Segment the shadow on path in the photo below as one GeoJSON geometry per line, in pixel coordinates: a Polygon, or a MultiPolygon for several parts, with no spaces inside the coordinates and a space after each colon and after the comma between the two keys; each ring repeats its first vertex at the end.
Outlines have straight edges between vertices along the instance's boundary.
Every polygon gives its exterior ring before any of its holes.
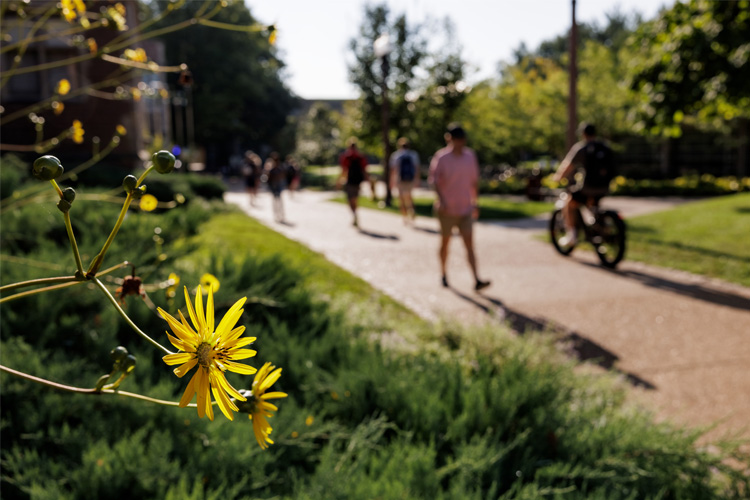
{"type": "Polygon", "coordinates": [[[378,239],[382,239],[395,241],[399,241],[400,238],[396,235],[392,234],[383,234],[365,230],[360,228],[359,233],[372,238],[378,239]]]}
{"type": "Polygon", "coordinates": [[[729,307],[737,309],[750,311],[750,298],[728,292],[721,291],[703,286],[699,284],[691,284],[683,283],[637,271],[631,270],[616,270],[608,269],[598,265],[587,262],[579,262],[582,264],[606,272],[615,274],[626,278],[635,280],[647,286],[675,293],[699,300],[729,307]]]}
{"type": "Polygon", "coordinates": [[[482,294],[472,297],[461,292],[452,287],[447,287],[458,297],[472,304],[486,313],[496,315],[500,321],[504,321],[516,332],[522,335],[531,330],[542,332],[551,332],[557,336],[557,343],[561,345],[568,354],[583,362],[591,362],[605,369],[621,374],[634,386],[652,390],[656,389],[655,385],[633,373],[625,372],[614,366],[620,357],[595,342],[575,332],[569,331],[563,327],[548,320],[532,318],[509,308],[498,299],[482,294]],[[482,299],[490,303],[483,303],[482,299]]]}

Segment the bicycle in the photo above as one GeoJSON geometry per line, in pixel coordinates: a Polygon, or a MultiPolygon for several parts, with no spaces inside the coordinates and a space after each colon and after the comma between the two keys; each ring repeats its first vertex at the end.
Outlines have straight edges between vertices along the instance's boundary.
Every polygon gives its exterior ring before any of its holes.
{"type": "MultiPolygon", "coordinates": [[[[599,210],[598,200],[591,206],[584,205],[577,212],[577,220],[576,227],[579,234],[583,231],[584,239],[593,246],[602,265],[609,268],[613,268],[624,258],[626,245],[626,224],[615,210],[599,210]]],[[[566,236],[566,230],[562,210],[569,193],[562,193],[556,204],[556,209],[553,213],[549,223],[549,233],[554,247],[561,255],[569,256],[578,243],[564,246],[560,240],[566,236]]]]}

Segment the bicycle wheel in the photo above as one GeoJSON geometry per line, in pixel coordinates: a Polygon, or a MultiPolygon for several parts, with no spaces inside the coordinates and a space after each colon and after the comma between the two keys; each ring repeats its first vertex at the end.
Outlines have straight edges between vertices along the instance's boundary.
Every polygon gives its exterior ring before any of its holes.
{"type": "Polygon", "coordinates": [[[550,219],[549,226],[549,232],[552,243],[556,250],[562,255],[567,256],[573,251],[575,244],[571,245],[561,245],[560,240],[566,236],[566,229],[561,209],[557,209],[553,213],[550,219]]]}
{"type": "Polygon", "coordinates": [[[624,222],[616,212],[612,211],[606,211],[601,214],[598,222],[599,230],[595,239],[596,241],[595,247],[597,255],[603,265],[610,268],[614,268],[624,257],[626,245],[626,227],[624,222]]]}

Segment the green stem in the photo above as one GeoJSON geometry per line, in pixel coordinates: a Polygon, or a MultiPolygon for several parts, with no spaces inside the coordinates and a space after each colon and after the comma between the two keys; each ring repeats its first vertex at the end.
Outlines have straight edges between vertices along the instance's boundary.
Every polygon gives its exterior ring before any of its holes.
{"type": "MultiPolygon", "coordinates": [[[[83,277],[84,275],[83,265],[81,259],[79,251],[74,234],[70,217],[69,212],[63,212],[66,229],[76,264],[77,270],[77,274],[83,277]]],[[[61,189],[55,180],[53,179],[50,181],[57,191],[61,201],[63,198],[63,194],[61,189]]]]}
{"type": "Polygon", "coordinates": [[[37,285],[51,285],[72,282],[78,279],[74,276],[64,276],[60,277],[56,277],[36,279],[15,283],[14,283],[0,287],[0,293],[5,293],[20,288],[37,285]]]}
{"type": "Polygon", "coordinates": [[[69,213],[65,212],[64,216],[66,228],[71,245],[71,247],[76,263],[78,274],[83,277],[84,273],[83,266],[79,251],[73,231],[70,217],[69,213]]]}
{"type": "Polygon", "coordinates": [[[101,266],[105,255],[109,247],[113,241],[123,222],[128,209],[133,199],[133,193],[141,184],[146,177],[154,168],[153,164],[140,176],[136,183],[136,186],[133,192],[128,193],[119,216],[113,229],[101,250],[92,262],[86,274],[87,278],[93,278],[101,266]]]}
{"type": "Polygon", "coordinates": [[[133,199],[132,193],[129,193],[124,201],[122,209],[113,229],[98,255],[93,260],[86,274],[88,278],[94,277],[101,266],[103,262],[104,257],[115,237],[124,220],[124,218],[133,199]]]}
{"type": "MultiPolygon", "coordinates": [[[[179,406],[179,402],[167,401],[153,398],[139,394],[116,390],[108,389],[102,389],[100,392],[93,388],[89,389],[76,387],[58,383],[34,376],[0,365],[0,370],[23,379],[60,390],[82,394],[89,394],[93,395],[108,394],[123,396],[146,401],[167,406],[179,406]]],[[[190,403],[186,407],[197,407],[196,403],[190,403]]]]}
{"type": "Polygon", "coordinates": [[[0,298],[0,303],[3,303],[20,298],[36,294],[68,287],[85,282],[77,279],[74,281],[60,284],[22,292],[6,297],[0,298]]]}
{"type": "Polygon", "coordinates": [[[115,299],[98,278],[94,277],[92,279],[95,284],[100,288],[123,318],[133,330],[146,340],[166,354],[174,354],[154,340],[141,330],[128,316],[115,299]]]}

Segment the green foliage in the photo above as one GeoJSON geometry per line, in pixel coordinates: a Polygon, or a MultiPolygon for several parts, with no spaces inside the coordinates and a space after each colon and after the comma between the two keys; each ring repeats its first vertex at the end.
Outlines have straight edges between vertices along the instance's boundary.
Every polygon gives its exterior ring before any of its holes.
{"type": "Polygon", "coordinates": [[[350,79],[361,91],[354,128],[350,132],[362,139],[366,145],[382,154],[382,96],[383,64],[375,55],[373,43],[383,33],[388,33],[393,50],[388,59],[388,67],[389,141],[391,145],[400,137],[408,137],[411,145],[423,158],[427,158],[444,145],[443,137],[447,124],[453,120],[461,103],[465,98],[468,88],[464,81],[465,63],[461,56],[461,48],[453,36],[454,27],[448,18],[438,24],[411,25],[404,13],[394,17],[386,4],[366,7],[359,35],[351,40],[350,46],[355,58],[355,63],[349,66],[350,79]],[[427,40],[427,32],[443,34],[442,45],[435,47],[428,46],[436,39],[427,40]]]}
{"type": "MultiPolygon", "coordinates": [[[[160,38],[165,42],[168,60],[188,62],[194,81],[192,96],[195,108],[195,141],[205,147],[230,148],[235,140],[254,148],[261,144],[279,145],[275,142],[286,124],[287,116],[294,104],[294,99],[280,78],[284,64],[268,40],[268,31],[243,32],[218,29],[208,26],[196,25],[183,32],[168,33],[160,38]]],[[[243,1],[232,1],[211,20],[241,26],[249,26],[257,23],[243,1]]],[[[219,4],[219,0],[210,0],[206,2],[186,2],[183,7],[169,17],[170,22],[188,19],[199,12],[209,12],[219,4]]],[[[164,11],[171,2],[160,0],[153,0],[149,3],[156,12],[164,11]]]]}
{"type": "MultiPolygon", "coordinates": [[[[628,259],[646,262],[650,264],[679,269],[736,283],[750,287],[750,253],[747,243],[747,236],[750,232],[748,217],[750,210],[750,192],[739,194],[686,204],[671,210],[628,219],[628,259]]],[[[750,180],[746,189],[750,191],[750,180]]]]}
{"type": "Polygon", "coordinates": [[[335,164],[338,160],[337,156],[342,146],[342,139],[340,135],[340,117],[338,113],[332,110],[324,103],[320,102],[314,104],[300,120],[297,128],[295,156],[302,161],[308,164],[335,164]]]}
{"type": "Polygon", "coordinates": [[[717,178],[709,174],[705,174],[700,176],[696,175],[683,176],[672,179],[642,179],[638,180],[625,178],[621,176],[615,177],[610,186],[610,194],[618,196],[713,196],[731,194],[750,190],[750,178],[722,177],[717,178]]]}
{"type": "Polygon", "coordinates": [[[720,128],[737,117],[750,118],[750,92],[747,83],[750,79],[750,45],[747,35],[750,30],[750,3],[746,0],[720,2],[703,0],[691,0],[687,2],[677,2],[653,21],[643,24],[637,31],[633,39],[634,65],[631,71],[630,86],[638,94],[637,126],[647,133],[670,136],[679,136],[683,120],[693,115],[699,122],[720,128]]]}

